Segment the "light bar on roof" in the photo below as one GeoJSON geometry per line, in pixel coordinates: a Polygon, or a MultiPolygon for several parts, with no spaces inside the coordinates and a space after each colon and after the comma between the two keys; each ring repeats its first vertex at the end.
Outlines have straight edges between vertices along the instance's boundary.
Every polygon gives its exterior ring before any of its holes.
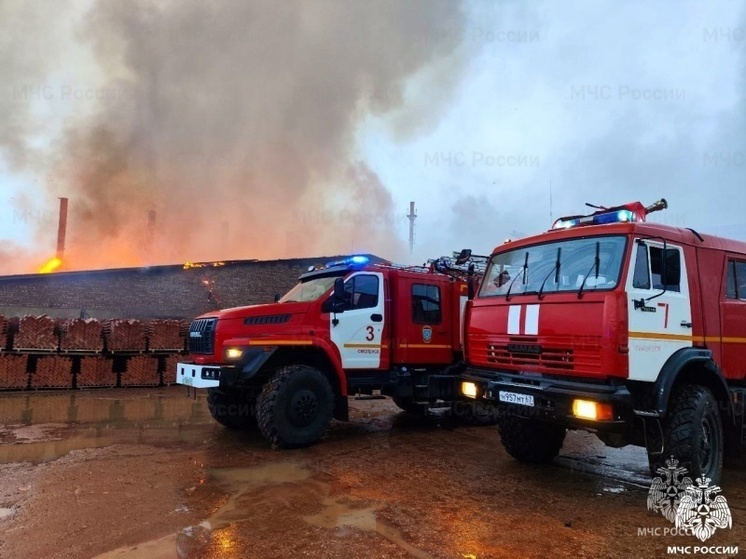
{"type": "Polygon", "coordinates": [[[590,225],[597,225],[606,224],[638,221],[637,216],[633,211],[626,209],[621,209],[603,213],[599,213],[587,216],[558,219],[551,229],[567,229],[575,227],[590,225]]]}
{"type": "Polygon", "coordinates": [[[359,265],[363,265],[368,263],[370,259],[366,256],[359,255],[355,255],[344,259],[327,263],[326,266],[328,268],[338,266],[359,265]]]}

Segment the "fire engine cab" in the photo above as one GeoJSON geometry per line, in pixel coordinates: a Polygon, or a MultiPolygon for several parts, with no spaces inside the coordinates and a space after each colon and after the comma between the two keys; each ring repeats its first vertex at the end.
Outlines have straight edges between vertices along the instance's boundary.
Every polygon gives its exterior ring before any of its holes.
{"type": "MultiPolygon", "coordinates": [[[[460,261],[443,258],[432,261],[429,267],[406,267],[385,263],[372,263],[367,256],[352,256],[302,274],[297,285],[275,303],[222,310],[196,318],[189,328],[190,363],[178,363],[176,382],[190,387],[208,389],[207,402],[213,417],[226,427],[240,429],[256,426],[269,441],[279,447],[296,447],[315,443],[327,429],[332,418],[348,420],[348,395],[371,394],[375,390],[392,397],[398,406],[406,411],[423,412],[432,407],[449,405],[458,398],[458,364],[462,365],[462,312],[467,299],[468,283],[464,280],[474,259],[467,250],[460,261]]],[[[481,405],[454,406],[454,412],[468,419],[479,421],[481,405]]]]}
{"type": "Polygon", "coordinates": [[[551,461],[560,451],[567,429],[591,430],[608,446],[638,445],[646,447],[652,473],[673,454],[694,478],[704,475],[716,482],[720,479],[724,452],[738,452],[744,437],[744,397],[746,389],[746,243],[706,235],[690,229],[645,222],[647,214],[668,207],[664,199],[646,207],[637,202],[557,220],[550,231],[496,247],[491,255],[479,293],[467,306],[465,351],[467,364],[461,389],[465,397],[499,406],[501,442],[508,453],[519,460],[538,463],[551,461]]]}

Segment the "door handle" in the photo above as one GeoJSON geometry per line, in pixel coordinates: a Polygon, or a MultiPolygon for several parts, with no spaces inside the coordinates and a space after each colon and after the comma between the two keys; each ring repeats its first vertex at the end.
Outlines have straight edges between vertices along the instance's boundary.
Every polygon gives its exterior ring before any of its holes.
{"type": "Polygon", "coordinates": [[[372,314],[370,318],[372,322],[382,322],[383,318],[381,314],[375,313],[376,314],[372,314]]]}
{"type": "Polygon", "coordinates": [[[692,322],[686,321],[687,320],[682,320],[680,324],[682,327],[691,328],[692,328],[692,322]]]}

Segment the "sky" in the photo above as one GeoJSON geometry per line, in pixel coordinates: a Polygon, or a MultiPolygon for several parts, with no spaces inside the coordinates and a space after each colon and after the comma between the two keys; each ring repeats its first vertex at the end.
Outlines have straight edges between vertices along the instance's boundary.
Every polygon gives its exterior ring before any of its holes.
{"type": "Polygon", "coordinates": [[[70,269],[232,258],[276,258],[359,251],[416,263],[466,247],[483,254],[505,240],[547,230],[553,218],[585,211],[584,202],[608,205],[667,198],[670,209],[651,216],[652,220],[746,240],[746,100],[746,4],[726,1],[654,2],[554,1],[373,2],[322,0],[300,3],[247,2],[246,10],[218,2],[207,11],[196,2],[138,1],[119,7],[94,0],[61,2],[53,16],[20,0],[0,0],[0,69],[6,79],[0,87],[0,116],[7,124],[0,136],[0,205],[1,274],[30,272],[55,251],[57,196],[70,197],[70,269]],[[417,207],[415,251],[408,253],[408,202],[417,207]],[[152,209],[159,214],[154,241],[144,233],[145,214],[152,209]]]}

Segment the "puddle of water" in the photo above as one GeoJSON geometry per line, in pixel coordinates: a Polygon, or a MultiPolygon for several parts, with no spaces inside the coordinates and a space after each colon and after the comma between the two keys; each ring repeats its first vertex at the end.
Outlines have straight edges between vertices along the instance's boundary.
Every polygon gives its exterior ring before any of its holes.
{"type": "Polygon", "coordinates": [[[335,528],[340,529],[340,535],[344,535],[344,528],[349,527],[368,532],[375,532],[404,550],[417,559],[434,559],[431,555],[407,543],[399,531],[377,520],[376,513],[377,507],[360,508],[356,509],[345,503],[340,503],[336,498],[327,498],[322,503],[325,507],[319,514],[303,517],[306,522],[316,527],[331,529],[335,528]]]}
{"type": "Polygon", "coordinates": [[[639,447],[629,446],[618,448],[607,447],[592,434],[583,432],[572,431],[568,434],[560,456],[554,461],[559,465],[570,470],[602,476],[604,478],[621,482],[629,486],[636,486],[645,489],[649,488],[652,478],[649,471],[646,450],[639,447]]]}
{"type": "Polygon", "coordinates": [[[196,526],[187,527],[179,533],[134,546],[121,548],[98,556],[93,559],[166,559],[174,556],[174,548],[179,559],[198,559],[215,550],[222,551],[227,558],[232,550],[236,557],[243,556],[235,547],[235,539],[231,533],[237,523],[248,521],[256,523],[257,510],[280,510],[281,521],[268,515],[264,518],[266,526],[251,525],[256,529],[272,527],[275,522],[287,522],[286,516],[299,519],[318,528],[336,530],[335,535],[343,537],[352,529],[376,533],[409,553],[416,559],[433,559],[431,555],[407,543],[399,531],[377,519],[377,511],[382,505],[366,506],[355,506],[354,500],[329,497],[329,484],[313,478],[310,471],[298,464],[290,462],[280,462],[267,464],[252,468],[215,469],[208,472],[209,476],[220,489],[228,494],[228,499],[207,520],[196,526]],[[297,512],[300,497],[308,497],[322,506],[322,510],[316,514],[304,516],[297,512]]]}
{"type": "MultiPolygon", "coordinates": [[[[94,559],[117,559],[121,558],[132,559],[174,559],[177,548],[177,535],[173,534],[159,539],[137,545],[132,547],[122,548],[96,556],[94,559]]],[[[179,558],[190,556],[178,556],[179,558]]]]}
{"type": "Polygon", "coordinates": [[[176,392],[169,390],[167,394],[157,394],[137,397],[120,390],[115,392],[87,393],[44,393],[0,394],[0,425],[34,425],[55,423],[72,424],[96,424],[100,423],[128,425],[146,422],[168,422],[178,420],[189,422],[211,420],[204,397],[194,400],[190,398],[174,396],[176,392]]]}
{"type": "Polygon", "coordinates": [[[193,400],[188,398],[160,395],[133,397],[131,393],[116,397],[117,392],[96,394],[53,394],[45,393],[0,395],[0,464],[26,461],[36,463],[58,459],[74,450],[106,447],[115,444],[140,444],[161,445],[169,443],[200,441],[208,431],[216,425],[208,412],[204,398],[193,400]]]}
{"type": "Polygon", "coordinates": [[[622,486],[602,486],[602,491],[606,493],[616,494],[620,494],[625,492],[627,490],[622,486]]]}
{"type": "Polygon", "coordinates": [[[144,427],[133,429],[116,429],[105,426],[83,429],[69,429],[63,432],[62,436],[54,435],[51,440],[32,442],[21,442],[0,445],[0,464],[28,462],[35,463],[54,461],[76,450],[107,447],[117,444],[140,444],[158,446],[186,442],[198,442],[204,439],[206,434],[213,426],[201,426],[179,425],[159,429],[144,427]]]}

